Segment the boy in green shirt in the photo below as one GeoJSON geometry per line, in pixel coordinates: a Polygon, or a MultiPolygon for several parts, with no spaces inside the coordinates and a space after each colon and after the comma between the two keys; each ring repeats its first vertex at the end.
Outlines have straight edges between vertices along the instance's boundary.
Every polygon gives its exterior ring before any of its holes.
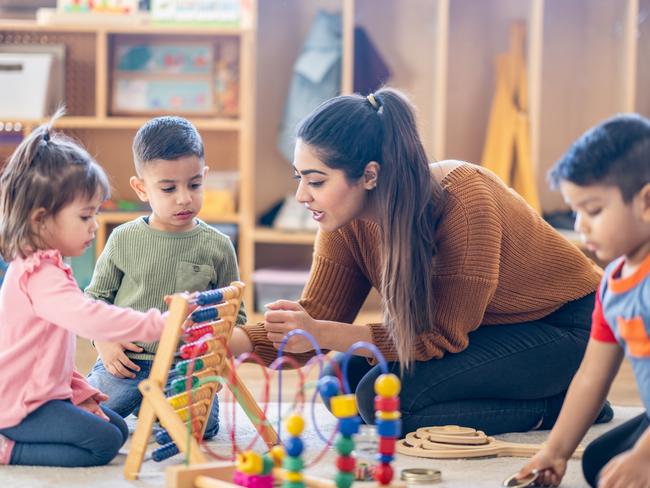
{"type": "MultiPolygon", "coordinates": [[[[184,291],[201,291],[223,287],[240,278],[234,248],[228,237],[197,218],[203,202],[203,181],[209,167],[205,166],[203,142],[197,130],[190,122],[180,117],[165,116],[152,119],[139,129],[132,145],[137,176],[131,177],[130,184],[140,199],[151,206],[151,214],[121,225],[112,232],[96,265],[91,283],[84,292],[91,297],[135,310],[146,310],[154,307],[166,311],[164,296],[184,291]]],[[[99,357],[88,378],[89,383],[109,396],[105,405],[124,417],[137,412],[142,398],[137,386],[140,381],[148,378],[158,343],[115,343],[95,341],[99,357]]],[[[205,439],[213,438],[219,430],[218,403],[216,398],[204,434],[205,439]]],[[[245,324],[246,318],[243,306],[238,315],[237,324],[245,324]]]]}

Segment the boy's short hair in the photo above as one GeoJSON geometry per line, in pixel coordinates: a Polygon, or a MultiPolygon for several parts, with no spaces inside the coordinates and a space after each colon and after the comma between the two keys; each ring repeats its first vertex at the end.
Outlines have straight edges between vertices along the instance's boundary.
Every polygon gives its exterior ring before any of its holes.
{"type": "Polygon", "coordinates": [[[188,156],[195,156],[200,159],[204,159],[204,147],[202,139],[194,125],[185,118],[174,116],[161,116],[148,121],[138,130],[134,139],[132,148],[136,171],[140,174],[142,168],[148,163],[154,160],[173,160],[188,156]]]}
{"type": "Polygon", "coordinates": [[[584,133],[559,160],[548,174],[553,187],[557,187],[561,181],[566,181],[582,186],[597,184],[616,186],[620,189],[623,199],[627,204],[650,180],[650,120],[637,114],[623,114],[608,119],[584,133]]]}

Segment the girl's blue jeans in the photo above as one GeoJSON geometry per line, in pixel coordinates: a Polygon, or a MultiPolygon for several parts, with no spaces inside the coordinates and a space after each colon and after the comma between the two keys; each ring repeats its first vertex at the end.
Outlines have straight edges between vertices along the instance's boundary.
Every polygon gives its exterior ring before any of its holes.
{"type": "MultiPolygon", "coordinates": [[[[110,397],[103,404],[123,417],[133,414],[137,414],[142,400],[142,396],[138,388],[138,384],[149,377],[153,361],[147,360],[132,359],[132,361],[140,367],[140,371],[134,371],[136,378],[119,378],[113,375],[105,369],[102,362],[99,358],[87,378],[91,385],[110,397]]],[[[211,439],[219,432],[219,409],[218,398],[215,396],[204,434],[204,439],[211,439]]],[[[168,383],[172,379],[171,374],[168,383]]]]}
{"type": "MultiPolygon", "coordinates": [[[[402,378],[400,400],[402,416],[402,435],[422,427],[452,424],[476,428],[489,434],[550,428],[555,422],[568,387],[582,359],[590,333],[591,316],[594,304],[594,293],[581,299],[569,302],[555,312],[539,320],[519,324],[482,326],[469,335],[469,346],[461,353],[447,354],[442,358],[417,363],[401,376],[398,362],[388,363],[389,370],[402,378]]],[[[351,390],[356,396],[360,415],[366,423],[374,423],[374,381],[382,372],[379,365],[370,365],[365,357],[351,356],[348,366],[348,378],[351,390]]],[[[334,368],[332,363],[324,370],[324,374],[333,374],[334,368]]],[[[344,355],[338,355],[334,360],[340,363],[344,355]]]]}
{"type": "Polygon", "coordinates": [[[109,418],[110,422],[74,405],[68,400],[53,400],[46,403],[31,413],[18,425],[0,430],[0,434],[15,441],[10,461],[12,465],[57,466],[68,467],[84,467],[105,465],[111,461],[128,438],[128,430],[125,421],[114,412],[102,405],[102,409],[109,418]]]}

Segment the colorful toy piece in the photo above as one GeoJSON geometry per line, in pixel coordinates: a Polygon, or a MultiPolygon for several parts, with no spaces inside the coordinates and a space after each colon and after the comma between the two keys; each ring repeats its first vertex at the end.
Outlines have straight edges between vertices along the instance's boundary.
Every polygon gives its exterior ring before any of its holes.
{"type": "Polygon", "coordinates": [[[396,443],[401,431],[401,414],[399,410],[399,399],[398,395],[401,388],[401,383],[398,377],[391,373],[380,375],[375,382],[374,387],[376,395],[375,402],[377,432],[379,436],[379,447],[377,457],[379,463],[374,470],[374,478],[380,485],[387,485],[391,483],[394,473],[391,464],[394,458],[396,443]]]}

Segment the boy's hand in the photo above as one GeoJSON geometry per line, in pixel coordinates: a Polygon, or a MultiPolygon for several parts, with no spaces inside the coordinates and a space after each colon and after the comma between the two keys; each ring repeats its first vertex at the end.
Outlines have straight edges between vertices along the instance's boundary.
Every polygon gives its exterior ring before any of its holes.
{"type": "Polygon", "coordinates": [[[118,343],[99,341],[95,341],[95,346],[98,352],[100,358],[106,370],[111,374],[119,378],[135,378],[136,376],[132,371],[139,371],[140,367],[129,359],[124,352],[125,349],[134,352],[142,352],[142,348],[132,343],[118,343]]]}
{"type": "Polygon", "coordinates": [[[537,470],[539,473],[536,483],[537,486],[558,486],[560,483],[567,469],[567,460],[544,449],[538,453],[521,469],[517,475],[517,479],[522,479],[530,474],[533,470],[537,470]]]}
{"type": "Polygon", "coordinates": [[[108,397],[103,394],[97,394],[94,396],[89,398],[77,405],[78,407],[91,413],[103,419],[103,420],[110,421],[110,420],[99,406],[99,402],[107,399],[108,397]]]}
{"type": "Polygon", "coordinates": [[[650,488],[650,464],[646,455],[639,450],[633,449],[620,454],[609,461],[602,470],[599,477],[598,488],[650,488]]]}

